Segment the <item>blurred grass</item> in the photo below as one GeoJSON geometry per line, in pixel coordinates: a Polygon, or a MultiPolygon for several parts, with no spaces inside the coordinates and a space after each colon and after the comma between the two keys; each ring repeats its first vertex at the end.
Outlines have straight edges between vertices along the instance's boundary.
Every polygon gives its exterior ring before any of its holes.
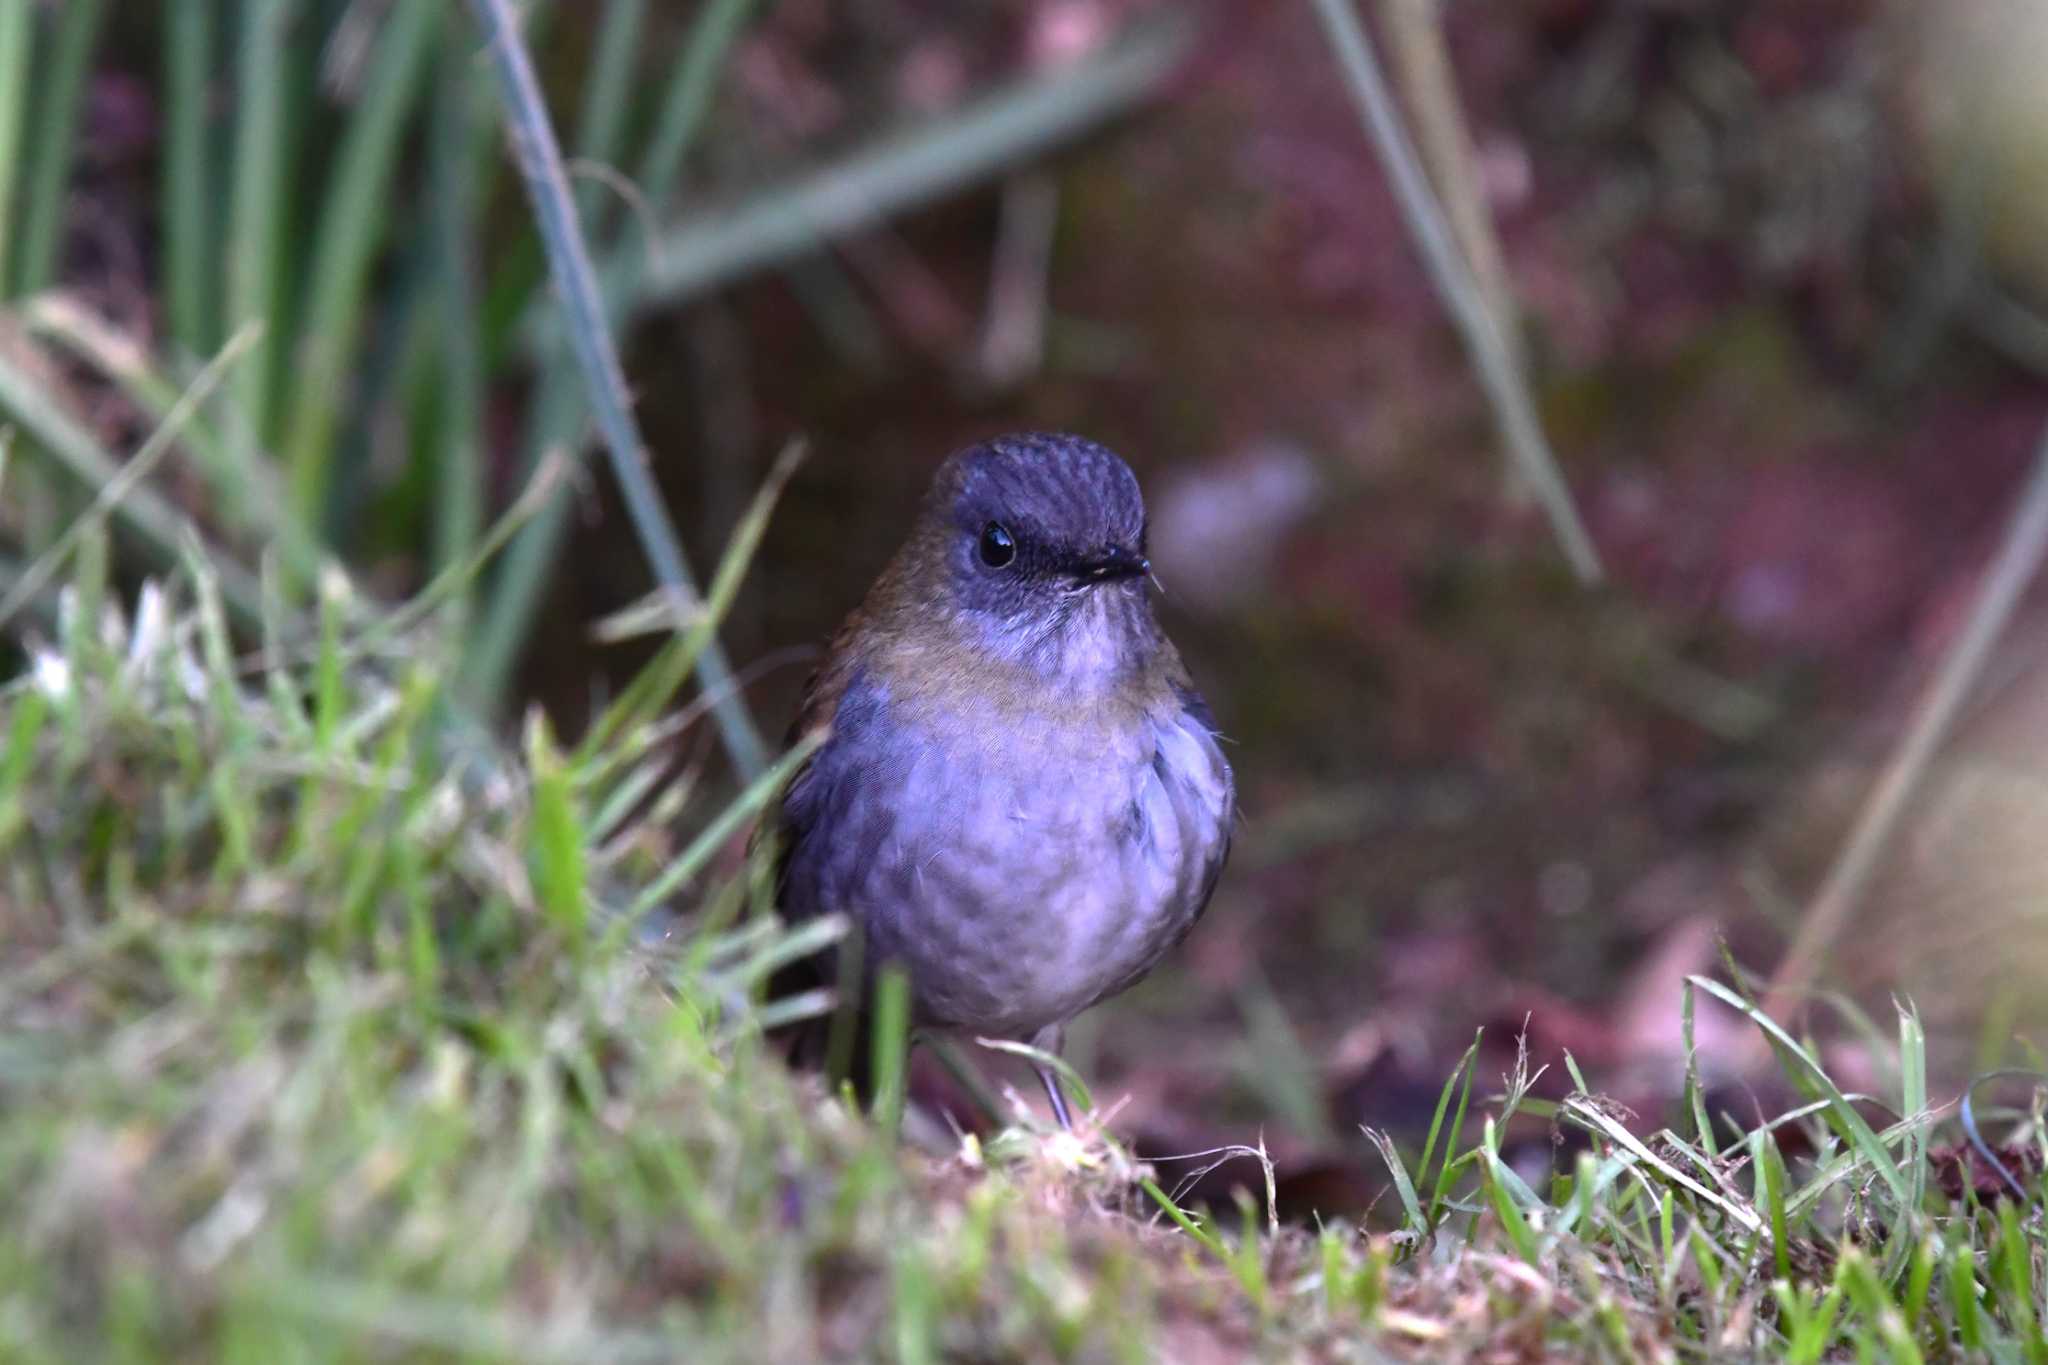
{"type": "Polygon", "coordinates": [[[211,248],[219,229],[214,201],[218,192],[210,159],[209,96],[217,27],[213,3],[193,3],[168,8],[162,47],[165,121],[164,166],[160,179],[164,241],[165,309],[171,337],[189,356],[210,351],[217,326],[217,301],[206,281],[217,260],[211,248]]]}
{"type": "Polygon", "coordinates": [[[87,66],[107,12],[106,0],[69,0],[57,8],[47,67],[40,71],[35,108],[29,127],[33,135],[33,153],[27,161],[29,171],[17,260],[10,295],[34,294],[51,279],[63,225],[66,183],[73,158],[87,66]]]}
{"type": "Polygon", "coordinates": [[[8,268],[15,245],[14,222],[25,160],[22,153],[31,89],[27,74],[32,70],[33,18],[31,0],[0,0],[0,287],[11,277],[8,268]]]}
{"type": "Polygon", "coordinates": [[[387,196],[408,116],[427,69],[431,43],[442,31],[439,6],[404,3],[394,8],[379,33],[318,212],[304,287],[307,297],[298,343],[291,354],[293,398],[281,437],[281,451],[294,507],[300,519],[315,526],[329,504],[329,485],[335,480],[336,425],[349,400],[347,381],[357,359],[358,334],[367,300],[366,284],[375,252],[396,218],[387,196]]]}
{"type": "MultiPolygon", "coordinates": [[[[1524,1065],[1497,1096],[1475,1091],[1474,1046],[1448,1082],[1418,1164],[1382,1140],[1400,1229],[1285,1229],[1179,1206],[1113,1140],[1016,1128],[933,1153],[902,1150],[904,1021],[878,1030],[881,1101],[867,1116],[792,1082],[761,1037],[765,1024],[826,1002],[757,999],[775,965],[827,943],[836,926],[780,927],[731,849],[800,753],[715,810],[669,774],[667,704],[694,675],[768,513],[765,498],[741,520],[700,615],[687,618],[580,745],[531,716],[515,753],[473,723],[500,705],[561,544],[561,449],[581,443],[584,395],[540,309],[540,249],[487,213],[501,145],[476,79],[476,31],[421,12],[243,0],[169,7],[164,47],[162,355],[85,326],[62,294],[9,310],[0,407],[70,496],[32,501],[86,516],[26,516],[30,557],[9,560],[10,613],[35,598],[53,637],[0,692],[0,1314],[5,1354],[21,1359],[532,1358],[943,1356],[1388,1355],[1416,1358],[2044,1358],[2041,1179],[2019,1205],[1952,1196],[1930,1177],[1930,1136],[1950,1115],[1928,1095],[1924,1031],[1900,1009],[1889,1120],[1738,990],[1699,978],[1687,990],[1754,1023],[1808,1102],[1746,1126],[1708,1112],[1695,1078],[1687,1126],[1645,1134],[1579,1077],[1562,1105],[1535,1101],[1524,1065]],[[526,493],[491,530],[486,409],[527,378],[526,493]],[[429,587],[396,609],[365,600],[323,557],[413,556],[429,587]],[[1589,1148],[1546,1182],[1508,1161],[1502,1138],[1518,1115],[1552,1120],[1589,1148]],[[96,391],[51,362],[78,358],[162,432],[120,460],[96,391]],[[176,434],[209,498],[196,512],[150,485],[176,434]],[[657,905],[687,912],[659,954],[631,931],[657,905]],[[117,560],[157,573],[127,605],[112,594],[117,560]],[[516,545],[486,592],[485,560],[516,545]]],[[[670,217],[748,2],[708,4],[658,88],[644,74],[645,0],[610,0],[582,86],[579,155],[633,166],[657,234],[582,180],[578,216],[600,237],[614,321],[814,252],[823,239],[963,185],[1141,99],[1187,50],[1177,19],[931,124],[891,132],[793,180],[670,217]]],[[[12,293],[53,283],[79,147],[72,131],[104,4],[0,0],[0,279],[12,293]]],[[[1269,1104],[1310,1114],[1313,1076],[1275,999],[1245,999],[1269,1104]]],[[[2039,1107],[2008,1116],[2007,1151],[2042,1154],[2039,1107]]],[[[24,460],[0,464],[13,499],[24,460]]]]}
{"type": "MultiPolygon", "coordinates": [[[[2026,1206],[1950,1192],[1926,1157],[1954,1110],[1926,1095],[1925,1039],[1909,1006],[1898,1009],[1896,1089],[1879,1103],[1848,1093],[1821,1058],[1725,984],[1695,977],[1688,990],[1755,1023],[1811,1100],[1780,1116],[1648,1132],[1573,1076],[1562,1103],[1538,1101],[1526,1056],[1496,1094],[1473,1082],[1477,1043],[1448,1081],[1419,1161],[1375,1135],[1396,1191],[1394,1232],[1299,1228],[1181,1206],[1110,1137],[1021,1126],[931,1149],[903,1146],[903,1011],[878,1032],[878,1100],[865,1115],[789,1076],[766,1039],[760,992],[776,965],[830,943],[837,925],[779,926],[735,842],[786,766],[675,847],[675,809],[619,839],[607,815],[667,762],[661,699],[679,680],[669,658],[598,738],[565,748],[536,714],[519,752],[445,722],[453,581],[395,615],[366,616],[338,575],[323,579],[315,638],[263,636],[258,654],[237,655],[213,567],[196,552],[124,608],[107,590],[108,541],[98,521],[77,530],[62,629],[0,705],[0,1248],[0,1349],[11,1359],[664,1359],[1039,1357],[1156,1359],[1200,1350],[1264,1358],[1919,1359],[2038,1360],[2043,1288],[2042,1177],[2025,1177],[2026,1206]],[[1547,1177],[1509,1161],[1502,1135],[1531,1118],[1579,1135],[1584,1148],[1547,1177]],[[659,948],[632,932],[654,886],[677,916],[659,948]]],[[[2001,1120],[2007,1160],[2044,1155],[2039,1103],[2001,1120]]],[[[718,575],[735,581],[751,546],[740,541],[718,575]]]]}
{"type": "MultiPolygon", "coordinates": [[[[633,180],[639,200],[631,207],[658,214],[671,199],[728,57],[752,5],[752,0],[718,0],[702,10],[661,90],[658,108],[633,180]]],[[[513,550],[501,572],[490,613],[468,651],[472,690],[487,697],[498,691],[539,602],[539,580],[556,556],[565,530],[566,509],[551,508],[513,550]]],[[[524,462],[530,465],[549,449],[571,442],[583,417],[582,392],[558,343],[539,365],[540,385],[530,402],[524,462]]],[[[600,104],[594,86],[587,98],[578,144],[579,162],[605,161],[617,151],[618,135],[596,111],[600,104]]],[[[610,198],[587,186],[578,208],[588,227],[602,228],[610,198]]],[[[533,265],[516,275],[510,265],[504,273],[525,284],[525,290],[499,292],[521,304],[538,275],[537,243],[533,265]]],[[[478,322],[487,329],[490,314],[517,315],[515,306],[487,309],[478,322]]],[[[620,235],[630,244],[645,225],[635,220],[620,235]]]]}
{"type": "MultiPolygon", "coordinates": [[[[58,339],[150,416],[226,335],[262,323],[226,394],[188,428],[206,504],[184,512],[217,547],[224,582],[244,584],[261,545],[286,541],[282,586],[303,600],[322,554],[397,567],[401,582],[462,558],[501,485],[524,483],[548,452],[579,449],[587,439],[585,393],[556,327],[538,322],[550,305],[542,254],[529,222],[507,221],[495,190],[505,158],[497,111],[478,81],[482,41],[469,17],[432,5],[333,7],[296,0],[228,0],[167,7],[155,18],[162,139],[155,167],[162,267],[145,280],[164,337],[154,354],[76,345],[94,320],[24,340],[30,348],[58,339]],[[515,423],[491,424],[486,415],[507,401],[526,403],[515,423]],[[510,461],[491,450],[509,426],[510,461]]],[[[1144,26],[1107,51],[1033,78],[954,117],[875,135],[795,184],[704,195],[725,208],[678,213],[689,172],[732,52],[759,8],[747,0],[717,0],[699,10],[670,51],[655,51],[654,11],[641,0],[607,0],[587,17],[595,39],[572,85],[578,92],[575,201],[599,259],[612,323],[820,250],[829,237],[962,187],[1110,116],[1157,87],[1187,47],[1185,23],[1144,26]],[[716,223],[708,255],[700,225],[716,223]]],[[[68,207],[92,172],[75,135],[109,11],[103,0],[58,7],[0,0],[0,51],[15,77],[0,79],[0,292],[16,298],[60,286],[68,207]]],[[[485,581],[475,584],[457,665],[469,704],[496,713],[556,572],[566,527],[566,498],[537,519],[485,581]]],[[[48,383],[38,355],[4,355],[21,381],[0,389],[0,411],[24,427],[24,452],[89,492],[109,474],[75,417],[100,397],[91,382],[48,383]]],[[[179,511],[143,489],[116,508],[125,526],[165,554],[179,511]]],[[[61,532],[62,516],[29,516],[19,529],[29,556],[61,532]]],[[[530,32],[558,21],[560,6],[543,2],[521,13],[530,32]]],[[[228,596],[245,618],[254,598],[237,585],[228,596]]]]}
{"type": "MultiPolygon", "coordinates": [[[[242,372],[237,388],[239,414],[254,444],[266,445],[272,434],[272,412],[279,352],[289,356],[291,338],[278,309],[284,288],[285,196],[292,183],[288,170],[292,161],[285,139],[300,126],[289,107],[308,98],[292,92],[288,30],[298,17],[298,0],[242,0],[226,47],[234,56],[231,180],[225,268],[225,325],[234,329],[254,323],[265,325],[267,335],[242,372]]],[[[204,85],[186,97],[204,99],[204,85]]],[[[186,168],[173,163],[172,174],[186,168]]]]}

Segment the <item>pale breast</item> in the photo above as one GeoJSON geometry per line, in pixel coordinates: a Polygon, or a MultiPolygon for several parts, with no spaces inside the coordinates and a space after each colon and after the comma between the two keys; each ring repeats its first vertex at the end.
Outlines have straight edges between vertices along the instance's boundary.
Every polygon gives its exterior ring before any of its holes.
{"type": "Polygon", "coordinates": [[[840,910],[864,925],[871,961],[900,961],[909,972],[921,1019],[929,1023],[1015,1037],[1066,1019],[1136,981],[1185,934],[1205,906],[1227,850],[1233,809],[1230,771],[1203,716],[1178,697],[1102,724],[1072,715],[1051,726],[1008,727],[999,736],[975,731],[972,719],[934,726],[903,718],[877,696],[864,719],[888,733],[857,742],[843,729],[820,755],[843,794],[832,801],[842,814],[828,847],[792,849],[791,873],[818,910],[840,910]]]}

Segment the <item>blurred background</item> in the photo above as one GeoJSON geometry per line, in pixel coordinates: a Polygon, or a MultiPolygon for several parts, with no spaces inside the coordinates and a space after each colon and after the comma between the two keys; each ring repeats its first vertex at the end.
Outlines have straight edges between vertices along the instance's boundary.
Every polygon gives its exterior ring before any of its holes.
{"type": "MultiPolygon", "coordinates": [[[[1245,817],[1231,868],[1203,926],[1153,980],[1077,1025],[1069,1053],[1145,1152],[1266,1138],[1292,1208],[1363,1208],[1360,1123],[1414,1132],[1478,1027],[1483,1084],[1504,1069],[1524,1020],[1538,1064],[1571,1055],[1610,1092],[1654,1115],[1677,1093],[1684,975],[1775,966],[1966,613],[2048,415],[2048,3],[2005,0],[1891,8],[1874,0],[1566,0],[1366,6],[1410,126],[1526,379],[1609,577],[1583,588],[1503,456],[1484,391],[1413,246],[1313,5],[1102,0],[608,0],[522,9],[608,291],[655,473],[704,576],[786,440],[809,440],[723,638],[765,732],[779,735],[818,645],[900,540],[923,482],[949,450],[1009,428],[1067,428],[1120,450],[1146,485],[1166,622],[1232,740],[1245,817]]],[[[176,513],[201,525],[243,619],[303,595],[325,553],[390,602],[467,556],[551,448],[591,454],[589,425],[468,9],[424,0],[0,1],[0,418],[15,429],[0,499],[0,588],[12,588],[224,347],[239,346],[218,387],[121,506],[118,569],[129,583],[179,553],[176,513]]],[[[2007,633],[1844,931],[1829,938],[1810,1027],[1854,1050],[1899,993],[1927,1012],[1947,1086],[2040,1040],[2048,958],[2048,707],[2039,601],[2007,633]]],[[[603,463],[591,457],[459,605],[450,657],[477,712],[508,723],[536,700],[573,734],[655,643],[603,644],[591,628],[652,586],[603,463]]],[[[1733,1109],[1759,1103],[1734,1016],[1701,1012],[1701,1061],[1733,1109]]],[[[42,591],[16,628],[57,629],[58,598],[42,591]]],[[[708,725],[684,749],[726,782],[708,725]]]]}

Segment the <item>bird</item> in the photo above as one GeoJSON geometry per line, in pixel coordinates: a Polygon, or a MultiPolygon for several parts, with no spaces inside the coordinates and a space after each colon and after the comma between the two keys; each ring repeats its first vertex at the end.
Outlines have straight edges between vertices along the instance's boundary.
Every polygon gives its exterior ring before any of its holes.
{"type": "MultiPolygon", "coordinates": [[[[1079,435],[1024,433],[996,437],[950,454],[932,478],[907,539],[836,633],[804,689],[791,737],[820,736],[774,810],[778,906],[788,921],[843,915],[858,938],[863,991],[886,962],[905,973],[914,1030],[1017,1040],[1056,1057],[1072,1018],[1136,983],[1189,934],[1209,903],[1229,855],[1236,809],[1234,778],[1212,713],[1152,611],[1145,508],[1136,476],[1119,455],[1079,435]]],[[[1034,1062],[1057,1123],[1071,1132],[1073,1120],[1053,1069],[1034,1062]]]]}

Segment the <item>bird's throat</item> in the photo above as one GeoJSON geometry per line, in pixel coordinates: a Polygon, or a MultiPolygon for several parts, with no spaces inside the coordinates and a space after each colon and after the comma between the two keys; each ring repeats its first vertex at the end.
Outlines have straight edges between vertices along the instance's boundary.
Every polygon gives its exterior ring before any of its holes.
{"type": "Polygon", "coordinates": [[[882,676],[917,681],[916,694],[946,699],[948,707],[983,708],[991,714],[1089,705],[1123,699],[1140,708],[1151,700],[1165,645],[1142,590],[1133,584],[1109,583],[1076,591],[1041,612],[1003,618],[969,610],[927,615],[916,629],[900,628],[879,632],[873,665],[882,676]]]}

